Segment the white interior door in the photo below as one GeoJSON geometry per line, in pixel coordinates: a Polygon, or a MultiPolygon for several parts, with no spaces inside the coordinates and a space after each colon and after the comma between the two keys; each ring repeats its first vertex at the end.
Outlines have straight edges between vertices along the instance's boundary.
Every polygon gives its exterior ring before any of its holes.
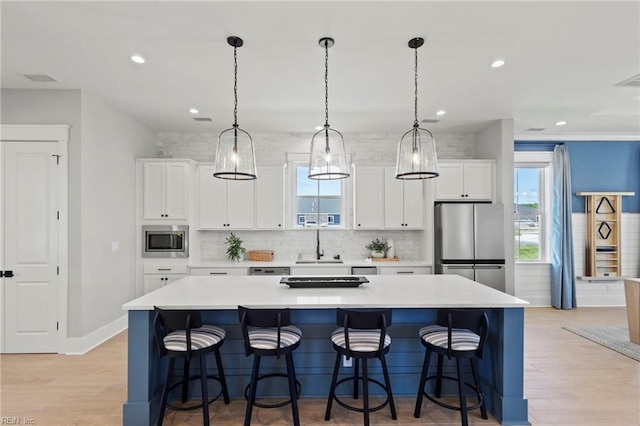
{"type": "Polygon", "coordinates": [[[13,277],[2,277],[4,310],[4,351],[9,353],[22,352],[58,352],[58,259],[58,175],[57,166],[58,144],[54,142],[2,142],[3,155],[4,215],[4,271],[12,271],[13,277]]]}

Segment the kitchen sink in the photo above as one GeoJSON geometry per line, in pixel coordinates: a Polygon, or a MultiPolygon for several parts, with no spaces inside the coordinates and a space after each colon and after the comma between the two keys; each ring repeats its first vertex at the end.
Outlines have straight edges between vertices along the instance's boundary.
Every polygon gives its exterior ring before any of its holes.
{"type": "Polygon", "coordinates": [[[297,259],[296,264],[343,264],[343,260],[298,260],[297,259]]]}

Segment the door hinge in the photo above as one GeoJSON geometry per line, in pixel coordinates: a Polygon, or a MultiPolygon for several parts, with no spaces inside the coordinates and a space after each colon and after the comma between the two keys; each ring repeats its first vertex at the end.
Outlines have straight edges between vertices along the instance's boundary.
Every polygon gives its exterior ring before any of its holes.
{"type": "Polygon", "coordinates": [[[59,330],[59,323],[57,320],[56,325],[56,330],[59,330]]]}
{"type": "Polygon", "coordinates": [[[57,275],[59,275],[60,269],[59,265],[58,267],[57,265],[56,271],[57,275]]]}
{"type": "Polygon", "coordinates": [[[57,220],[61,219],[60,218],[60,213],[61,212],[57,211],[57,220]]]}
{"type": "Polygon", "coordinates": [[[59,163],[60,155],[54,154],[51,155],[54,157],[56,157],[56,164],[59,165],[59,163]]]}

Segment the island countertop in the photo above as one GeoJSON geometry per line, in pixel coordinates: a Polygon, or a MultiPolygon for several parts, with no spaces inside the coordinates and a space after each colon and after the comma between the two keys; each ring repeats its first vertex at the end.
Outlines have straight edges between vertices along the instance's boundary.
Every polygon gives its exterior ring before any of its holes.
{"type": "Polygon", "coordinates": [[[284,284],[280,284],[281,277],[275,276],[188,276],[157,290],[124,304],[123,310],[153,310],[154,306],[170,309],[195,309],[204,310],[237,309],[238,304],[249,307],[286,307],[302,309],[346,307],[417,308],[471,307],[494,308],[525,307],[528,302],[462,277],[455,275],[421,275],[399,276],[374,275],[365,277],[370,281],[356,288],[290,288],[284,284]]]}

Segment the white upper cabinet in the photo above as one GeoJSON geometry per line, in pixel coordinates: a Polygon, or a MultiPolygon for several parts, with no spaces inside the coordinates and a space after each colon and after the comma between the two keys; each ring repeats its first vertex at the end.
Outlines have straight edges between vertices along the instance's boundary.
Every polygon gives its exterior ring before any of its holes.
{"type": "Polygon", "coordinates": [[[213,177],[214,165],[200,165],[197,172],[198,190],[199,229],[253,229],[255,221],[255,206],[254,202],[255,184],[253,180],[240,180],[236,181],[216,178],[213,177]]]}
{"type": "Polygon", "coordinates": [[[384,167],[384,227],[387,229],[424,229],[424,203],[423,180],[401,180],[395,178],[395,167],[384,167]]]}
{"type": "Polygon", "coordinates": [[[144,196],[143,211],[143,219],[151,219],[184,220],[188,219],[188,201],[189,167],[188,162],[164,161],[151,161],[143,163],[143,192],[144,196]]]}
{"type": "Polygon", "coordinates": [[[258,177],[255,182],[256,226],[257,229],[284,229],[284,171],[282,166],[263,166],[257,168],[258,177]]]}
{"type": "Polygon", "coordinates": [[[355,198],[354,203],[354,229],[380,229],[384,227],[384,170],[382,167],[370,166],[356,167],[354,182],[354,194],[355,198]]]}
{"type": "Polygon", "coordinates": [[[441,160],[438,165],[440,176],[434,179],[435,183],[435,200],[440,201],[494,201],[495,173],[495,161],[491,160],[445,161],[441,160]]]}

